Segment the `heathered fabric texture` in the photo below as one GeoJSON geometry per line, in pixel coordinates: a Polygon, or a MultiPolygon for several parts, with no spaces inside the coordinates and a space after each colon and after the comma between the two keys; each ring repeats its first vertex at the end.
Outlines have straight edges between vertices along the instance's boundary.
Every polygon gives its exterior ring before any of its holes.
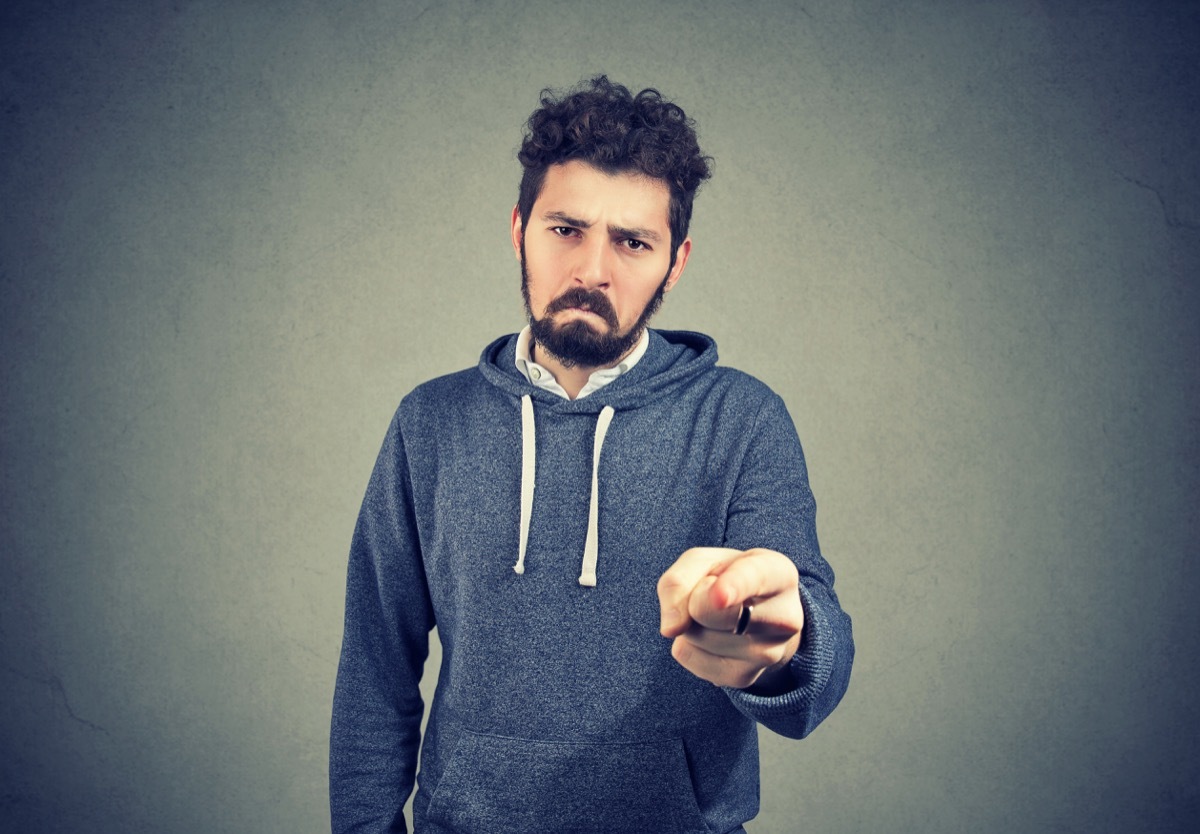
{"type": "Polygon", "coordinates": [[[781,398],[751,376],[716,366],[716,345],[700,333],[653,331],[647,355],[633,370],[585,399],[567,401],[531,386],[514,367],[515,335],[486,347],[478,367],[425,383],[401,401],[372,474],[351,547],[343,646],[335,694],[331,740],[331,803],[334,832],[404,831],[401,809],[415,781],[422,709],[418,683],[435,623],[442,643],[442,665],[424,743],[414,813],[417,832],[637,832],[715,834],[737,830],[758,812],[757,721],[784,735],[803,738],[837,705],[847,685],[853,653],[850,623],[832,591],[833,573],[818,551],[812,498],[799,441],[781,398]],[[670,657],[670,642],[660,636],[656,581],[683,551],[692,546],[767,547],[791,556],[799,568],[806,623],[800,650],[790,665],[796,689],[774,698],[718,688],[689,674],[670,657]],[[521,404],[524,394],[533,397],[537,438],[536,485],[523,575],[516,573],[521,469],[521,404]],[[615,410],[599,463],[599,553],[595,588],[578,584],[586,531],[597,413],[606,405],[615,410]]]}

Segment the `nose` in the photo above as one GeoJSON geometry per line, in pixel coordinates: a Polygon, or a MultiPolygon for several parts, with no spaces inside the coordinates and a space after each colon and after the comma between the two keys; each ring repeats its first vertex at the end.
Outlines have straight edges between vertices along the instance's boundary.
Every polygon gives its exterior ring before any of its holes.
{"type": "Polygon", "coordinates": [[[578,258],[575,265],[574,280],[587,289],[606,289],[612,281],[613,255],[610,244],[600,236],[592,236],[577,249],[578,258]]]}

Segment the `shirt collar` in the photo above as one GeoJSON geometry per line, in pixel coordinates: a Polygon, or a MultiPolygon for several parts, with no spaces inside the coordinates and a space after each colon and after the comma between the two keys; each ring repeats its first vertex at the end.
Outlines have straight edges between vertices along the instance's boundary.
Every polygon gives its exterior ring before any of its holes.
{"type": "MultiPolygon", "coordinates": [[[[533,342],[530,327],[526,326],[517,336],[515,366],[532,385],[555,394],[565,399],[570,398],[548,369],[532,360],[531,351],[533,342]]],[[[649,333],[647,329],[643,329],[640,339],[634,349],[616,365],[610,368],[601,368],[592,373],[576,399],[582,398],[602,388],[633,368],[645,354],[649,344],[649,333]]]]}

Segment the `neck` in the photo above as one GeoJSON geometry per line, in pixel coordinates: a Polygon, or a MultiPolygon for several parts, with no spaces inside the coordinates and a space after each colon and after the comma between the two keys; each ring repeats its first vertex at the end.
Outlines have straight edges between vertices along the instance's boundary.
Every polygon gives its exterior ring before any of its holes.
{"type": "Polygon", "coordinates": [[[535,339],[530,342],[530,357],[537,363],[548,369],[571,400],[575,399],[587,383],[594,371],[615,367],[637,348],[637,343],[611,364],[596,366],[574,365],[567,367],[560,359],[537,343],[535,339]]]}

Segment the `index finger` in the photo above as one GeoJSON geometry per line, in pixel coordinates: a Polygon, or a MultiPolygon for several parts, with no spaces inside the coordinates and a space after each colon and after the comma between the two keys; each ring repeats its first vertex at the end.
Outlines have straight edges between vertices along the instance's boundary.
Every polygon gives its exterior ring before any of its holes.
{"type": "Polygon", "coordinates": [[[735,549],[719,547],[697,547],[685,551],[660,578],[657,585],[661,613],[660,632],[666,637],[673,637],[684,632],[691,623],[688,607],[690,597],[699,582],[705,577],[719,571],[739,556],[741,552],[735,549]]]}
{"type": "Polygon", "coordinates": [[[747,603],[753,600],[756,604],[772,597],[794,590],[800,578],[793,561],[773,550],[753,549],[744,553],[740,558],[730,561],[719,573],[709,592],[710,603],[714,609],[721,609],[747,603]]]}

